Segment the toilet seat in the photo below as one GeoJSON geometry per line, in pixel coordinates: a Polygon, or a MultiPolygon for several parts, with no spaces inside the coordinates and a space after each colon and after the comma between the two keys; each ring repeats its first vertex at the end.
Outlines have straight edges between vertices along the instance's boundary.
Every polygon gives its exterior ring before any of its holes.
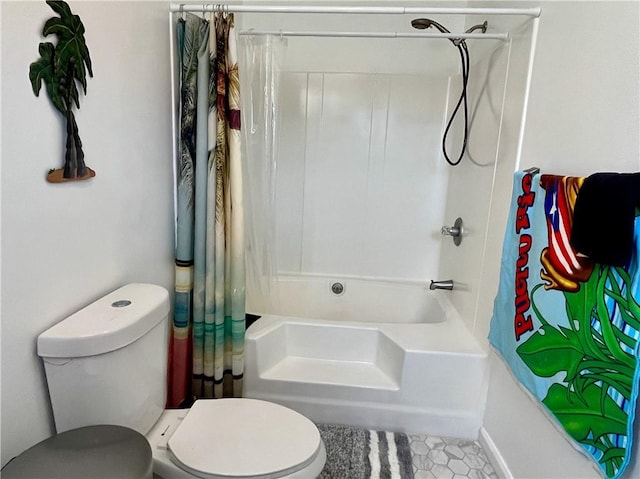
{"type": "Polygon", "coordinates": [[[197,400],[167,443],[171,461],[183,470],[203,479],[238,478],[264,479],[282,477],[308,467],[324,449],[318,430],[313,422],[291,409],[269,402],[252,399],[231,399],[197,400]]]}

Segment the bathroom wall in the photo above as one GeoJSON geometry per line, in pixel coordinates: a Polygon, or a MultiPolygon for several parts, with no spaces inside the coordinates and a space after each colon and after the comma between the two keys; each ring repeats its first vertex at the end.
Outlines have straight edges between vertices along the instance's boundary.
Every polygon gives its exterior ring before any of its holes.
{"type": "Polygon", "coordinates": [[[70,2],[72,10],[80,16],[86,28],[86,40],[93,64],[94,77],[88,79],[87,97],[82,97],[77,119],[87,164],[98,173],[92,181],[51,185],[44,180],[48,169],[63,166],[64,124],[44,93],[35,98],[28,77],[29,64],[37,59],[42,26],[55,13],[43,2],[0,2],[2,135],[1,141],[2,275],[1,322],[2,330],[1,359],[2,465],[30,446],[54,433],[43,370],[36,353],[36,336],[69,314],[127,282],[153,282],[170,288],[172,281],[173,235],[170,100],[167,11],[167,2],[70,2]]]}
{"type": "MultiPolygon", "coordinates": [[[[487,227],[488,237],[479,284],[475,333],[480,340],[486,337],[498,280],[501,251],[513,171],[537,165],[544,172],[585,176],[598,171],[640,171],[640,107],[638,86],[640,82],[640,14],[638,1],[621,2],[593,1],[568,2],[540,1],[543,12],[539,24],[533,73],[520,161],[500,163],[496,172],[487,227]]],[[[507,474],[513,477],[595,478],[600,476],[591,463],[572,447],[515,382],[500,360],[492,353],[490,383],[484,425],[487,436],[498,450],[507,474]]],[[[634,458],[625,477],[640,477],[640,459],[637,441],[634,458]]],[[[513,95],[507,108],[518,108],[523,98],[513,95]]],[[[526,57],[516,56],[513,60],[524,64],[526,57]]],[[[640,432],[636,426],[636,438],[640,432]]]]}

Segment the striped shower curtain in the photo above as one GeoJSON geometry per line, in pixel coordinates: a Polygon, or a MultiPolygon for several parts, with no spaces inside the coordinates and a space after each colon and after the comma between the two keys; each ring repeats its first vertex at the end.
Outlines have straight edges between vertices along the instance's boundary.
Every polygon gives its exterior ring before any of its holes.
{"type": "Polygon", "coordinates": [[[167,407],[188,406],[194,398],[241,397],[244,365],[245,293],[242,182],[240,146],[240,98],[235,31],[232,14],[217,13],[209,21],[189,13],[177,22],[177,44],[180,73],[180,119],[177,167],[175,290],[175,313],[170,344],[167,407]]]}

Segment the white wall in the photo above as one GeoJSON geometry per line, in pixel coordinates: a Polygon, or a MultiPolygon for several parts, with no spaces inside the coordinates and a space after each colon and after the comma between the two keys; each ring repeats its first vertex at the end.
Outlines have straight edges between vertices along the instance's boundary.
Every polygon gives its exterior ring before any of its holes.
{"type": "Polygon", "coordinates": [[[82,98],[77,118],[87,164],[98,173],[91,181],[53,185],[44,181],[48,169],[62,166],[64,125],[58,112],[53,109],[44,91],[35,98],[28,77],[29,64],[37,59],[43,23],[55,13],[43,2],[2,2],[1,28],[2,174],[2,358],[2,463],[54,432],[43,371],[36,353],[36,336],[48,327],[111,290],[129,282],[152,282],[171,288],[173,273],[173,216],[167,3],[142,2],[71,2],[71,9],[80,16],[86,28],[86,40],[93,62],[94,78],[89,78],[87,96],[82,98]]]}
{"type": "MultiPolygon", "coordinates": [[[[540,21],[524,140],[520,165],[505,165],[497,170],[489,221],[489,239],[485,253],[476,318],[476,336],[484,338],[488,329],[498,279],[502,241],[514,167],[523,168],[538,166],[543,172],[585,176],[598,171],[640,171],[639,133],[640,129],[639,86],[640,22],[638,2],[566,2],[548,1],[539,3],[544,8],[540,21]]],[[[600,477],[590,462],[571,446],[516,384],[500,360],[491,355],[492,368],[484,426],[514,478],[581,478],[600,477]]],[[[625,477],[640,477],[640,463],[636,446],[634,461],[625,477]]]]}

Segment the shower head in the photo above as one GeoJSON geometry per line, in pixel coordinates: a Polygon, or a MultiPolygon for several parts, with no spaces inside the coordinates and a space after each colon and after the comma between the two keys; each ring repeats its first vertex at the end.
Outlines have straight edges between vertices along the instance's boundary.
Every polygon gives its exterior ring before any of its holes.
{"type": "Polygon", "coordinates": [[[419,18],[417,19],[413,19],[411,22],[412,27],[418,29],[426,29],[432,27],[432,26],[438,29],[442,33],[449,33],[451,32],[439,23],[427,18],[419,18]]]}

